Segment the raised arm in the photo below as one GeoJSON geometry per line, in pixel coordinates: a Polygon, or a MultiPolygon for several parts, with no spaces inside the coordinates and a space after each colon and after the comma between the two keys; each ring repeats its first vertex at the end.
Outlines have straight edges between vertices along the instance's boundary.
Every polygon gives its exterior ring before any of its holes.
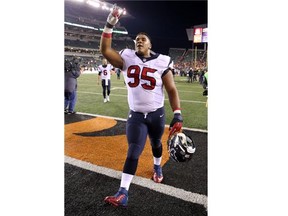
{"type": "Polygon", "coordinates": [[[123,13],[123,9],[120,8],[116,6],[116,3],[113,8],[113,9],[108,16],[107,21],[102,34],[101,36],[100,45],[100,51],[105,58],[115,67],[123,69],[123,61],[119,53],[111,47],[112,40],[112,36],[113,28],[123,13]]]}

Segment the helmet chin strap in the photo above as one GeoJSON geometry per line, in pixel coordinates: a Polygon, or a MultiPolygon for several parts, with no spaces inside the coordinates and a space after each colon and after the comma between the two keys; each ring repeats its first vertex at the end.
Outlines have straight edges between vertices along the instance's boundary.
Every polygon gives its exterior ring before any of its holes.
{"type": "Polygon", "coordinates": [[[188,162],[192,157],[196,150],[195,144],[191,137],[187,136],[185,133],[181,132],[176,133],[172,134],[172,135],[167,141],[169,157],[174,161],[177,162],[188,162]]]}

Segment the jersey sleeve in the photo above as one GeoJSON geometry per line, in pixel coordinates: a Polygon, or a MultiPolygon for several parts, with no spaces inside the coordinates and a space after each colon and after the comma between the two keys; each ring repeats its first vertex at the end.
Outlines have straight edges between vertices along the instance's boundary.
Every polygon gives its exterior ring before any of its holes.
{"type": "Polygon", "coordinates": [[[111,63],[110,68],[110,70],[113,70],[114,72],[115,68],[111,63]]]}
{"type": "Polygon", "coordinates": [[[100,66],[97,67],[98,75],[100,76],[102,71],[100,67],[100,66]]]}
{"type": "Polygon", "coordinates": [[[130,49],[126,48],[126,49],[121,50],[119,53],[121,57],[123,60],[123,66],[121,70],[125,70],[127,66],[127,62],[131,57],[132,52],[136,52],[130,49]]]}
{"type": "Polygon", "coordinates": [[[174,68],[174,63],[171,58],[170,56],[164,56],[166,60],[168,63],[164,69],[163,73],[162,74],[162,78],[164,76],[170,71],[171,71],[171,73],[174,68]]]}

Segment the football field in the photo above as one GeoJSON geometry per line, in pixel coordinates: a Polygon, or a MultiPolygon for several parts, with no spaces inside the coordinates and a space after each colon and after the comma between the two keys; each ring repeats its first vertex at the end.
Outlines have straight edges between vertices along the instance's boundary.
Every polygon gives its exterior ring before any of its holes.
{"type": "Polygon", "coordinates": [[[168,100],[165,100],[166,120],[166,127],[162,139],[163,149],[162,164],[164,179],[162,183],[158,184],[151,180],[153,173],[153,158],[148,138],[145,147],[140,157],[137,170],[130,187],[128,207],[124,209],[111,206],[104,203],[104,197],[115,194],[119,188],[122,170],[128,147],[125,134],[126,116],[128,112],[127,95],[127,90],[124,84],[123,77],[119,80],[112,74],[110,101],[104,104],[102,94],[102,86],[97,84],[97,74],[82,74],[78,80],[78,99],[76,107],[77,114],[64,115],[65,125],[64,157],[65,169],[65,216],[100,215],[118,216],[127,215],[143,216],[150,215],[162,215],[203,216],[207,215],[208,201],[208,170],[207,119],[206,97],[202,96],[203,88],[198,82],[188,84],[186,77],[176,77],[175,81],[180,97],[184,123],[183,132],[194,139],[196,150],[191,160],[186,163],[177,163],[168,158],[167,141],[169,132],[168,126],[172,118],[172,113],[168,100]]]}
{"type": "MultiPolygon", "coordinates": [[[[97,84],[98,75],[94,73],[90,74],[82,74],[78,79],[78,99],[76,105],[76,111],[86,113],[95,114],[113,117],[126,119],[129,108],[128,109],[127,95],[127,91],[122,75],[122,73],[119,81],[114,73],[111,77],[111,85],[110,102],[104,104],[103,100],[101,83],[97,84]]],[[[175,76],[175,81],[181,102],[182,114],[184,121],[183,126],[187,128],[191,128],[207,130],[207,116],[206,97],[202,95],[203,87],[198,82],[188,83],[186,77],[175,76]]],[[[171,110],[166,92],[165,93],[165,98],[166,124],[169,124],[173,116],[172,110],[171,110]]]]}
{"type": "Polygon", "coordinates": [[[65,146],[64,144],[65,155],[64,159],[65,165],[65,216],[88,215],[92,215],[96,216],[105,215],[133,215],[137,216],[156,215],[164,215],[201,216],[207,215],[207,209],[208,205],[207,200],[207,187],[208,183],[207,178],[207,133],[203,132],[184,129],[184,133],[193,138],[196,146],[196,150],[191,160],[186,163],[177,163],[169,159],[167,148],[168,127],[166,127],[164,133],[162,141],[163,147],[162,164],[164,180],[161,184],[155,183],[151,178],[153,174],[153,158],[149,141],[147,139],[145,147],[140,157],[137,170],[129,190],[128,209],[118,208],[105,204],[103,200],[107,196],[114,195],[119,188],[122,170],[125,159],[128,146],[126,141],[125,128],[126,121],[96,115],[77,113],[78,114],[65,115],[65,146]]]}

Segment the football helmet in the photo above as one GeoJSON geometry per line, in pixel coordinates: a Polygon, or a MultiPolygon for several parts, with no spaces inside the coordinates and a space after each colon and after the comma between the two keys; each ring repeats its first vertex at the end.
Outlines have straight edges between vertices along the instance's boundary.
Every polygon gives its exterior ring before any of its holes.
{"type": "Polygon", "coordinates": [[[174,133],[167,141],[169,157],[173,160],[177,162],[185,162],[189,161],[192,157],[193,153],[195,152],[196,148],[195,144],[191,137],[190,137],[183,133],[174,133]]]}

